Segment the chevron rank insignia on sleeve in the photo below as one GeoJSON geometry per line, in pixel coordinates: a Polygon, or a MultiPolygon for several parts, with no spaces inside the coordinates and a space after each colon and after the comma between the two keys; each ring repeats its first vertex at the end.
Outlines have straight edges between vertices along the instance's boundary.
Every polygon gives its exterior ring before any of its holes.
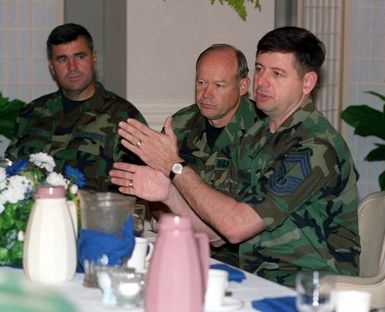
{"type": "Polygon", "coordinates": [[[302,151],[298,152],[294,152],[287,154],[285,158],[282,161],[280,167],[276,169],[274,173],[270,176],[269,183],[271,188],[273,192],[278,194],[287,195],[295,191],[306,179],[310,175],[311,171],[310,158],[309,151],[302,151]],[[292,174],[291,175],[287,175],[288,168],[292,174]]]}

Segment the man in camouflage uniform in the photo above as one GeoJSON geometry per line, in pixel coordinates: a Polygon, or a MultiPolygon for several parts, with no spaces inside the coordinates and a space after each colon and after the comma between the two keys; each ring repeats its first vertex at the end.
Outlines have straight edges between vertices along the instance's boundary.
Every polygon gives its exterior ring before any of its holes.
{"type": "MultiPolygon", "coordinates": [[[[194,169],[206,183],[218,190],[224,192],[228,191],[228,180],[230,176],[229,167],[235,160],[231,155],[231,150],[237,147],[245,134],[262,116],[257,110],[255,104],[248,99],[247,94],[249,87],[248,68],[246,59],[242,52],[227,44],[215,44],[203,51],[199,56],[196,63],[196,75],[195,90],[196,104],[184,108],[173,115],[173,128],[176,135],[180,155],[190,167],[194,169]]],[[[212,257],[225,261],[234,265],[238,265],[238,245],[227,243],[219,247],[212,247],[212,257]]],[[[155,206],[151,205],[153,212],[155,206]]]]}
{"type": "Polygon", "coordinates": [[[325,47],[313,34],[304,29],[295,27],[282,27],[269,32],[258,43],[253,88],[257,106],[268,116],[262,127],[258,124],[247,131],[238,148],[230,150],[237,162],[235,166],[230,165],[231,176],[229,190],[231,197],[212,189],[191,169],[187,166],[177,171],[172,183],[164,177],[175,169],[175,164],[183,162],[175,146],[175,139],[169,120],[165,125],[165,134],[159,135],[137,121],[129,120],[120,126],[127,132],[122,132],[125,139],[124,145],[139,156],[149,166],[141,168],[133,165],[121,166],[120,180],[112,181],[122,186],[120,190],[128,194],[140,194],[144,197],[148,196],[144,187],[148,182],[142,178],[142,171],[149,177],[158,176],[158,194],[152,188],[151,199],[159,198],[175,212],[184,209],[187,216],[191,210],[210,228],[205,232],[212,236],[211,230],[216,231],[232,243],[240,243],[239,257],[241,268],[285,285],[294,286],[296,272],[303,270],[316,270],[339,274],[356,275],[358,271],[358,259],[360,250],[357,215],[358,199],[356,185],[358,179],[348,147],[341,136],[311,102],[311,97],[319,81],[320,69],[325,57],[325,47]],[[155,140],[159,157],[153,157],[155,140]],[[135,145],[139,139],[141,146],[135,145]]]}
{"type": "Polygon", "coordinates": [[[237,194],[235,198],[244,202],[253,207],[266,224],[266,228],[256,236],[240,244],[240,267],[248,271],[282,284],[293,286],[296,272],[300,270],[317,270],[329,272],[333,274],[356,275],[358,271],[358,260],[360,249],[357,221],[357,200],[356,176],[348,147],[342,137],[316,109],[312,102],[308,102],[298,110],[273,133],[268,131],[268,121],[263,130],[258,130],[256,135],[245,138],[244,146],[246,150],[239,153],[238,183],[233,192],[237,194]],[[249,148],[257,152],[251,157],[244,156],[249,148]]]}
{"type": "Polygon", "coordinates": [[[93,48],[92,37],[86,29],[79,25],[70,23],[56,27],[50,34],[47,41],[47,52],[50,71],[59,87],[58,91],[41,97],[31,102],[19,115],[17,126],[17,135],[11,142],[5,156],[13,160],[19,158],[28,158],[31,153],[43,152],[52,155],[56,163],[55,171],[62,171],[63,167],[68,164],[82,171],[86,177],[86,188],[102,191],[106,191],[113,187],[109,180],[108,173],[115,161],[138,162],[138,158],[121,146],[119,137],[117,133],[119,122],[130,117],[145,122],[143,117],[137,109],[130,103],[111,92],[105,90],[102,84],[95,81],[96,54],[93,48]]]}

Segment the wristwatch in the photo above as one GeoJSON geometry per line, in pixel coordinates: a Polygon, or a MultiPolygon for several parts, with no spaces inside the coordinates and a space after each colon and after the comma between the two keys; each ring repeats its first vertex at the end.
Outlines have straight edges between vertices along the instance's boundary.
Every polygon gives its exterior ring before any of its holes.
{"type": "Polygon", "coordinates": [[[174,179],[175,175],[180,174],[182,173],[183,167],[187,165],[188,164],[184,161],[182,162],[173,164],[170,172],[169,177],[171,181],[174,179]]]}

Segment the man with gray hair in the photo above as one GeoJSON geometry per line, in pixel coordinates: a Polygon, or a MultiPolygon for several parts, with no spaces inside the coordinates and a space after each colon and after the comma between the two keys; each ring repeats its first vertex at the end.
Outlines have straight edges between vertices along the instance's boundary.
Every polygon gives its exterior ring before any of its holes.
{"type": "MultiPolygon", "coordinates": [[[[203,51],[196,60],[195,97],[196,103],[181,110],[173,115],[173,128],[176,136],[179,153],[184,160],[179,166],[187,165],[197,173],[203,181],[217,190],[230,195],[232,186],[236,182],[231,178],[230,165],[236,166],[236,156],[233,152],[237,150],[240,143],[249,128],[254,127],[261,118],[253,102],[248,99],[248,93],[250,82],[248,75],[249,71],[246,58],[241,51],[228,44],[214,44],[203,51]]],[[[212,250],[212,256],[217,259],[238,266],[238,245],[230,243],[225,239],[216,233],[211,240],[212,250]]],[[[150,205],[153,212],[161,207],[159,203],[150,205]]]]}

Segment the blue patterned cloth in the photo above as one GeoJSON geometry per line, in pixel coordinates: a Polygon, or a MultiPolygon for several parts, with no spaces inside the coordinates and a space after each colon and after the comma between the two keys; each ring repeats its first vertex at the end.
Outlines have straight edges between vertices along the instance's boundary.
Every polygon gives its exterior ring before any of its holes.
{"type": "Polygon", "coordinates": [[[252,301],[252,306],[253,308],[262,312],[295,312],[297,311],[296,306],[296,297],[291,296],[289,297],[265,298],[266,299],[256,300],[252,301]]]}
{"type": "Polygon", "coordinates": [[[132,217],[130,216],[125,222],[122,229],[122,236],[120,237],[112,234],[84,229],[80,230],[78,244],[78,251],[80,267],[78,271],[82,271],[82,266],[85,260],[92,261],[96,263],[100,263],[101,259],[105,260],[107,265],[117,265],[121,264],[122,260],[128,257],[130,257],[135,245],[135,240],[132,217]]]}

